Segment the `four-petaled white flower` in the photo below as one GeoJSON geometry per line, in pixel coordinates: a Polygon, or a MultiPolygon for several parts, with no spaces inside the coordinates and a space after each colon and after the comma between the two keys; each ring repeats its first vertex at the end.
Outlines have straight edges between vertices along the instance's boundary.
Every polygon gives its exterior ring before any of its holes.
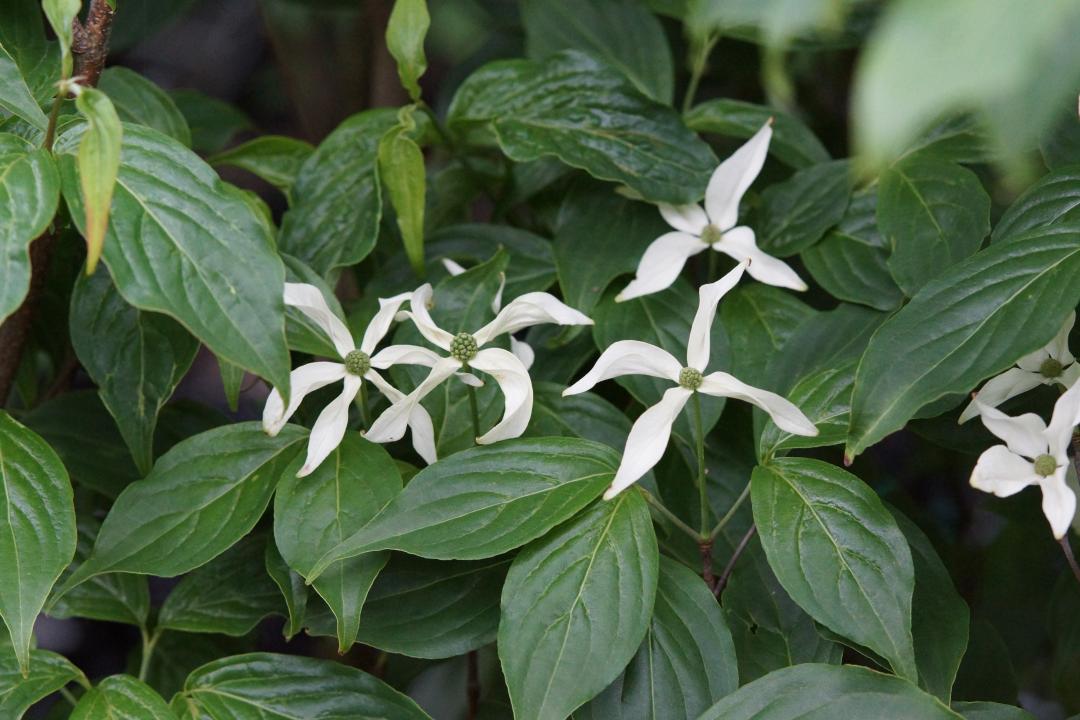
{"type": "MultiPolygon", "coordinates": [[[[526,369],[531,368],[536,356],[530,345],[510,335],[510,351],[521,360],[526,369]]],[[[506,280],[505,273],[500,273],[500,284],[497,292],[491,303],[492,312],[498,315],[502,306],[502,296],[505,288],[506,280]]],[[[455,276],[465,273],[466,269],[452,259],[443,258],[442,263],[449,274],[455,276]]]]}
{"type": "Polygon", "coordinates": [[[719,299],[738,282],[746,266],[741,264],[716,282],[702,286],[699,290],[699,303],[688,338],[686,367],[665,350],[642,341],[624,340],[615,342],[602,353],[591,371],[563,392],[564,396],[586,392],[600,381],[630,374],[647,375],[666,379],[678,384],[666,391],[660,401],[643,412],[635,422],[627,438],[622,460],[612,483],[603,498],[610,499],[639,479],[659,462],[666,448],[674,421],[695,392],[744,400],[764,409],[781,429],[797,435],[814,436],[818,434],[816,427],[795,405],[777,394],[747,385],[724,371],[704,374],[710,360],[710,333],[719,299]]]}
{"type": "Polygon", "coordinates": [[[757,247],[754,231],[746,226],[736,226],[740,201],[760,171],[765,161],[772,132],[771,120],[715,170],[707,187],[703,209],[697,204],[678,206],[659,204],[661,215],[675,231],[664,234],[650,244],[640,260],[635,277],[615,298],[619,302],[661,291],[672,285],[680,273],[688,258],[708,249],[720,252],[740,262],[750,261],[748,273],[760,282],[801,291],[808,287],[786,263],[767,254],[757,247]]]}
{"type": "MultiPolygon", "coordinates": [[[[1068,389],[1074,386],[1080,377],[1080,367],[1068,346],[1069,335],[1075,323],[1075,313],[1070,313],[1059,333],[1044,347],[1019,359],[1014,367],[987,381],[977,394],[978,402],[985,406],[996,407],[1008,400],[1040,385],[1060,384],[1068,389]]],[[[980,413],[974,399],[961,414],[958,421],[964,423],[980,413]]]]}
{"type": "Polygon", "coordinates": [[[418,346],[395,346],[383,352],[393,351],[393,364],[417,364],[431,367],[430,373],[411,393],[392,405],[377,418],[365,436],[376,442],[393,442],[402,436],[408,421],[423,398],[442,382],[459,371],[478,370],[492,376],[504,394],[504,416],[493,428],[476,439],[477,444],[487,444],[520,436],[528,426],[533,404],[533,392],[531,380],[521,360],[509,351],[499,348],[481,348],[499,335],[516,332],[530,326],[549,323],[564,325],[592,325],[592,320],[547,293],[539,292],[526,293],[507,304],[493,320],[475,333],[460,332],[455,335],[438,327],[428,313],[433,291],[429,283],[415,290],[410,300],[410,311],[400,314],[411,318],[417,328],[428,341],[450,354],[446,358],[418,346]]]}
{"type": "Polygon", "coordinates": [[[981,454],[969,480],[973,487],[1003,497],[1011,496],[1029,485],[1038,485],[1042,492],[1042,509],[1050,524],[1055,538],[1060,539],[1065,535],[1076,511],[1076,496],[1066,483],[1070,461],[1067,452],[1075,425],[1080,421],[1080,382],[1057,399],[1049,427],[1039,416],[1029,413],[1012,418],[998,410],[981,402],[980,396],[976,396],[975,403],[984,425],[1006,444],[993,446],[981,454]]]}
{"type": "MultiPolygon", "coordinates": [[[[285,304],[296,308],[326,332],[340,356],[341,362],[316,361],[293,370],[290,376],[292,392],[287,408],[278,389],[272,390],[264,406],[263,425],[268,435],[276,435],[295,412],[306,395],[320,388],[340,380],[344,381],[342,393],[327,405],[318,417],[311,430],[305,463],[297,474],[302,477],[312,473],[340,443],[346,432],[350,405],[360,390],[363,380],[368,380],[394,403],[405,396],[386,382],[376,371],[393,365],[396,358],[409,355],[399,347],[391,346],[373,354],[377,345],[386,335],[400,306],[410,298],[408,292],[388,299],[380,299],[380,308],[367,327],[358,348],[344,322],[335,315],[318,288],[310,284],[286,283],[284,291],[285,304]]],[[[416,451],[430,465],[436,458],[431,418],[425,410],[417,405],[405,419],[413,431],[413,440],[416,451]]]]}

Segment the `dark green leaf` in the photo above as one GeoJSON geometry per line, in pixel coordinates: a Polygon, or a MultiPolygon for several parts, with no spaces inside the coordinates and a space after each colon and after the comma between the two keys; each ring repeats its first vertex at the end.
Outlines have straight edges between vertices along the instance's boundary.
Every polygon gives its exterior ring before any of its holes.
{"type": "MultiPolygon", "coordinates": [[[[326,358],[338,358],[338,352],[324,329],[296,308],[286,306],[286,331],[289,347],[298,351],[326,358]]],[[[289,255],[282,254],[282,259],[285,265],[287,282],[305,283],[317,286],[331,310],[340,318],[345,319],[345,313],[330,284],[302,261],[289,255]]]]}
{"type": "Polygon", "coordinates": [[[752,481],[752,502],[754,516],[769,563],[780,581],[796,602],[819,622],[852,641],[865,646],[887,659],[897,674],[914,680],[917,676],[912,637],[912,599],[914,576],[911,554],[903,534],[875,494],[855,476],[819,460],[784,458],[754,470],[752,481]]]}
{"type": "Polygon", "coordinates": [[[264,562],[266,571],[278,588],[285,602],[287,610],[287,622],[283,630],[284,639],[289,640],[302,630],[305,619],[308,597],[308,591],[303,579],[297,572],[288,567],[281,555],[272,536],[270,536],[266,544],[264,562]]]}
{"type": "MultiPolygon", "coordinates": [[[[220,356],[263,377],[287,395],[290,364],[285,341],[283,292],[284,272],[266,225],[236,189],[221,182],[216,173],[191,151],[156,131],[128,124],[125,128],[121,162],[103,258],[122,297],[139,309],[170,314],[220,356]]],[[[58,140],[65,197],[77,223],[84,216],[72,152],[84,128],[78,125],[58,140]]]]}
{"type": "Polygon", "coordinates": [[[763,416],[764,425],[759,440],[759,453],[762,458],[768,458],[779,451],[797,448],[821,447],[844,443],[847,437],[850,415],[851,399],[858,362],[853,359],[843,363],[823,368],[800,379],[784,396],[793,403],[814,423],[820,433],[815,437],[793,435],[778,428],[770,417],[763,416]]]}
{"type": "Polygon", "coordinates": [[[501,663],[517,720],[561,719],[605,688],[631,659],[649,630],[658,579],[658,550],[647,505],[639,493],[628,490],[611,501],[601,501],[570,522],[522,550],[514,560],[504,586],[498,644],[501,663]]]}
{"type": "Polygon", "coordinates": [[[591,392],[565,397],[561,394],[566,385],[534,381],[534,400],[533,413],[525,435],[533,437],[555,436],[578,437],[601,443],[621,452],[632,424],[621,411],[605,399],[591,392]]]}
{"type": "Polygon", "coordinates": [[[830,159],[829,153],[814,134],[795,116],[773,108],[732,99],[713,99],[697,105],[686,114],[684,119],[688,127],[698,132],[719,134],[740,139],[749,139],[771,118],[773,122],[773,136],[770,143],[770,153],[782,162],[793,168],[798,169],[826,162],[830,159]]]}
{"type": "Polygon", "coordinates": [[[1017,358],[1042,346],[1058,332],[1065,317],[1080,301],[1080,287],[1070,281],[1080,272],[1080,232],[1066,227],[1043,230],[1015,242],[995,244],[953,267],[928,283],[913,300],[885,322],[874,336],[860,364],[856,378],[846,456],[852,459],[866,448],[901,427],[923,407],[947,395],[967,393],[984,378],[1009,368],[1017,358]]]}
{"type": "Polygon", "coordinates": [[[268,135],[259,137],[240,145],[210,157],[207,161],[214,167],[224,165],[237,167],[250,172],[288,194],[298,178],[301,168],[314,151],[312,145],[300,140],[284,136],[268,135]]]}
{"type": "Polygon", "coordinates": [[[1069,165],[1054,170],[1043,177],[1019,196],[996,223],[991,242],[1006,242],[1026,235],[1031,231],[1066,223],[1075,223],[1080,217],[1080,165],[1069,165]]]}
{"type": "Polygon", "coordinates": [[[125,303],[106,272],[98,272],[91,276],[80,275],[72,291],[69,319],[72,345],[83,367],[98,386],[102,400],[113,416],[141,473],[148,474],[153,463],[153,442],[158,414],[194,360],[199,344],[180,324],[165,315],[141,311],[125,303]]]}
{"type": "Polygon", "coordinates": [[[239,408],[239,398],[246,373],[243,369],[221,358],[215,358],[217,361],[224,394],[230,411],[236,413],[239,408]]]}
{"type": "Polygon", "coordinates": [[[186,146],[192,146],[191,132],[185,119],[173,99],[163,90],[145,77],[125,67],[114,66],[106,69],[101,75],[98,86],[112,101],[122,121],[145,125],[168,135],[186,146]]]}
{"type": "Polygon", "coordinates": [[[730,632],[715,598],[700,577],[675,560],[661,556],[659,579],[651,624],[645,639],[623,674],[596,698],[574,713],[574,720],[680,720],[697,717],[715,701],[735,691],[738,686],[738,669],[730,632]]]}
{"type": "Polygon", "coordinates": [[[671,50],[660,22],[637,0],[525,0],[521,9],[526,38],[526,50],[530,58],[541,59],[564,49],[580,50],[600,59],[621,71],[641,93],[662,103],[670,104],[673,96],[674,66],[671,50]]]}
{"type": "Polygon", "coordinates": [[[395,0],[394,6],[389,18],[386,34],[386,42],[387,48],[396,61],[400,81],[414,102],[419,102],[421,93],[418,81],[427,69],[427,62],[424,50],[424,42],[430,23],[430,19],[426,0],[395,0]]]}
{"type": "Polygon", "coordinates": [[[512,440],[468,450],[443,459],[418,473],[381,514],[321,559],[313,572],[319,573],[331,562],[374,550],[390,548],[433,559],[480,559],[496,556],[533,540],[575,514],[598,495],[611,480],[618,462],[616,453],[606,446],[574,438],[542,438],[512,440]]]}
{"type": "Polygon", "coordinates": [[[0,612],[9,632],[20,669],[25,673],[28,668],[34,623],[58,577],[75,555],[77,536],[72,490],[66,470],[57,455],[42,438],[10,417],[6,412],[0,411],[0,551],[0,612]]]}
{"type": "Polygon", "coordinates": [[[72,682],[88,683],[80,670],[65,658],[52,652],[41,650],[31,650],[29,671],[27,675],[22,674],[14,656],[6,651],[0,653],[0,716],[17,720],[35,703],[72,682]]]}
{"type": "Polygon", "coordinates": [[[792,293],[765,284],[750,284],[738,287],[727,294],[719,306],[720,320],[728,336],[732,361],[729,371],[742,381],[757,386],[762,385],[766,375],[765,371],[768,360],[781,349],[795,328],[817,313],[792,293]]]}
{"type": "Polygon", "coordinates": [[[562,51],[542,61],[512,60],[492,63],[473,73],[458,90],[449,111],[450,127],[459,132],[490,127],[503,151],[515,161],[524,162],[551,155],[600,179],[624,183],[651,200],[680,203],[699,200],[717,161],[710,148],[685,127],[675,112],[643,97],[619,71],[577,51],[562,51]]]}
{"type": "MultiPolygon", "coordinates": [[[[307,578],[317,561],[367,524],[401,491],[401,477],[392,459],[382,446],[367,441],[353,433],[346,436],[340,445],[311,475],[302,478],[294,476],[304,459],[299,457],[285,472],[276,494],[274,510],[274,533],[277,546],[289,566],[307,578]]],[[[372,583],[388,559],[387,553],[368,553],[331,564],[313,583],[314,588],[327,603],[337,619],[337,634],[340,652],[344,653],[355,641],[365,600],[372,583]]]]}
{"type": "Polygon", "coordinates": [[[1035,716],[1018,707],[990,702],[959,702],[953,704],[953,709],[966,720],[1035,720],[1035,716]]]}
{"type": "Polygon", "coordinates": [[[1064,112],[1060,114],[1060,119],[1056,127],[1051,128],[1050,132],[1040,140],[1039,147],[1045,165],[1052,170],[1068,165],[1080,163],[1080,118],[1073,110],[1071,98],[1064,112]]]}
{"type": "Polygon", "coordinates": [[[170,93],[172,99],[184,117],[190,129],[191,137],[191,147],[196,151],[202,153],[213,153],[221,151],[237,133],[252,128],[253,123],[244,113],[232,105],[194,90],[175,90],[170,93]]]}
{"type": "Polygon", "coordinates": [[[976,252],[989,231],[990,200],[979,179],[973,172],[953,163],[922,154],[910,156],[894,164],[882,174],[878,190],[877,217],[881,232],[892,251],[887,263],[896,283],[908,296],[912,296],[930,280],[958,262],[976,252]]]}
{"type": "Polygon", "coordinates": [[[35,99],[31,90],[23,76],[15,59],[4,45],[0,45],[0,109],[24,120],[36,128],[44,130],[49,121],[35,99]]]}
{"type": "Polygon", "coordinates": [[[849,203],[853,182],[850,165],[847,160],[836,160],[808,167],[798,171],[785,181],[771,185],[762,194],[761,213],[763,220],[757,240],[761,248],[770,254],[782,257],[793,255],[817,243],[827,231],[842,219],[849,203]]]}
{"type": "Polygon", "coordinates": [[[248,651],[250,644],[237,638],[218,635],[164,632],[158,640],[148,668],[146,680],[162,697],[170,698],[182,689],[189,673],[200,666],[224,656],[248,651]]]}
{"type": "Polygon", "coordinates": [[[115,675],[106,678],[95,687],[82,696],[70,716],[70,720],[175,720],[175,716],[161,696],[144,683],[129,675],[115,675]]]}

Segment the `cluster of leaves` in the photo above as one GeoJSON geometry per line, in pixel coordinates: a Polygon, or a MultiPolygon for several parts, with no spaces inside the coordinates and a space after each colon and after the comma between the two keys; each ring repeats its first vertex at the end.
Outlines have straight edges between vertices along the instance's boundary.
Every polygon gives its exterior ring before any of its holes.
{"type": "MultiPolygon", "coordinates": [[[[35,299],[37,323],[0,421],[0,612],[10,637],[0,642],[0,715],[13,718],[62,689],[74,704],[70,718],[428,717],[402,690],[428,664],[480,653],[483,717],[547,720],[624,717],[781,720],[806,716],[1027,719],[992,670],[970,665],[992,656],[952,578],[923,530],[842,465],[905,426],[954,451],[957,487],[990,440],[953,422],[972,390],[1051,340],[1080,301],[1080,139],[1076,125],[1057,127],[1059,90],[1074,87],[1080,60],[1067,57],[1080,15],[1064,1],[1034,14],[1023,0],[1007,0],[992,19],[980,2],[898,2],[879,18],[877,3],[675,0],[522,0],[527,57],[485,63],[457,86],[443,113],[422,98],[426,0],[396,0],[385,37],[411,104],[351,116],[318,145],[267,135],[225,150],[231,116],[194,93],[168,94],[130,69],[107,68],[95,90],[72,78],[72,42],[79,0],[16,0],[0,7],[0,319],[35,299]],[[203,345],[216,356],[233,409],[246,372],[289,394],[290,370],[303,356],[338,357],[327,336],[281,298],[286,281],[314,284],[351,327],[364,327],[383,298],[413,289],[423,278],[434,284],[440,327],[473,330],[492,318],[493,298],[549,289],[595,320],[594,328],[532,328],[534,412],[524,437],[474,448],[469,389],[451,382],[426,398],[440,460],[426,468],[405,444],[375,445],[352,431],[314,473],[298,479],[318,393],[278,435],[171,397],[203,345]],[[671,449],[638,488],[603,502],[633,418],[666,387],[652,378],[623,378],[604,394],[560,395],[600,351],[620,339],[644,340],[683,358],[699,285],[718,276],[715,253],[691,263],[669,290],[617,304],[614,297],[650,242],[667,230],[654,205],[698,202],[720,157],[772,118],[775,133],[768,164],[742,211],[762,250],[806,268],[814,305],[783,289],[746,282],[722,301],[709,365],[789,397],[819,428],[817,437],[791,436],[761,413],[705,401],[697,436],[688,410],[675,422],[671,449]],[[675,64],[664,24],[681,21],[690,31],[692,89],[721,35],[762,43],[764,79],[775,102],[785,101],[785,54],[860,43],[873,23],[853,104],[859,163],[834,158],[794,111],[723,98],[674,110],[675,64]],[[33,647],[32,628],[40,612],[134,625],[144,640],[128,674],[91,682],[65,657],[33,647]],[[331,636],[342,653],[360,643],[380,652],[370,674],[335,660],[254,651],[253,630],[269,615],[281,616],[285,635],[331,636]],[[1050,172],[1026,189],[991,226],[990,159],[1014,177],[1030,166],[1035,141],[1050,172]],[[289,206],[278,222],[260,197],[221,180],[219,167],[240,167],[280,189],[289,206]],[[50,392],[77,361],[97,391],[50,392]],[[54,246],[48,274],[30,264],[30,243],[45,234],[54,246]],[[161,605],[152,605],[147,577],[180,578],[161,605]],[[719,530],[700,545],[683,528],[700,514],[719,530]],[[952,697],[962,663],[981,696],[952,697]],[[344,308],[333,295],[338,282],[361,290],[344,308]],[[1048,82],[1032,80],[1049,57],[1062,65],[1048,82]],[[698,440],[703,442],[706,485],[696,488],[698,440]],[[450,276],[444,258],[470,267],[450,276]]],[[[1054,633],[1076,639],[1080,591],[1063,583],[1055,594],[1054,633]]],[[[1053,665],[1064,703],[1075,711],[1076,642],[1053,665]]],[[[490,428],[504,407],[491,382],[475,394],[479,422],[490,428]]],[[[362,431],[385,401],[360,394],[351,428],[362,431]]],[[[409,391],[422,377],[396,367],[394,385],[409,391]]],[[[394,341],[423,342],[404,324],[394,341]]],[[[456,684],[446,706],[466,698],[456,684]]]]}

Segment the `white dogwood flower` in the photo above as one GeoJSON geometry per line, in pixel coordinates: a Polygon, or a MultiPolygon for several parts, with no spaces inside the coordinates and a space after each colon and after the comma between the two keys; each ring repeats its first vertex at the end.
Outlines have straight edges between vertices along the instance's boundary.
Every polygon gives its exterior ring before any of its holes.
{"type": "MultiPolygon", "coordinates": [[[[400,306],[411,297],[407,292],[388,299],[379,299],[380,308],[368,325],[358,347],[344,322],[331,310],[319,289],[311,284],[285,283],[284,304],[298,309],[327,333],[340,357],[340,362],[315,361],[293,370],[290,376],[292,394],[287,407],[276,387],[268,396],[263,413],[263,427],[272,437],[278,433],[297,409],[306,395],[334,382],[343,381],[343,389],[340,395],[328,404],[320,414],[311,430],[305,462],[297,475],[303,477],[313,472],[340,443],[346,432],[350,405],[360,390],[363,380],[367,380],[394,403],[405,396],[384,380],[375,369],[387,369],[404,355],[400,346],[390,346],[375,354],[374,349],[387,333],[400,306]]],[[[429,464],[436,461],[431,418],[423,407],[416,407],[406,419],[413,432],[413,443],[418,454],[429,464]]]]}
{"type": "MultiPolygon", "coordinates": [[[[978,402],[986,406],[997,407],[1008,400],[1041,385],[1061,384],[1067,389],[1072,387],[1080,377],[1080,364],[1069,350],[1068,339],[1075,322],[1075,313],[1070,313],[1059,333],[1044,347],[1019,359],[1014,367],[987,381],[977,394],[978,402]]],[[[964,423],[980,413],[973,399],[960,416],[958,422],[964,423]]]]}
{"type": "Polygon", "coordinates": [[[747,401],[765,410],[782,430],[798,435],[813,436],[818,434],[816,427],[795,405],[777,394],[750,386],[724,372],[705,373],[710,357],[710,333],[719,300],[737,283],[747,266],[742,263],[716,282],[699,288],[699,303],[690,331],[687,347],[687,362],[685,366],[665,350],[642,341],[624,340],[615,342],[602,353],[591,370],[577,382],[563,392],[564,396],[586,392],[600,381],[630,374],[647,375],[666,379],[678,384],[666,391],[660,401],[643,412],[634,423],[628,436],[620,466],[604,498],[609,500],[638,480],[659,462],[667,446],[674,421],[695,392],[747,401]]]}
{"type": "MultiPolygon", "coordinates": [[[[510,335],[510,351],[521,360],[526,369],[531,368],[536,356],[530,345],[510,335]]],[[[500,273],[500,284],[497,292],[491,303],[492,312],[498,315],[502,306],[502,296],[505,288],[506,280],[505,273],[500,273]]],[[[443,258],[442,263],[449,274],[455,276],[465,273],[466,269],[451,259],[443,258]]]]}
{"type": "Polygon", "coordinates": [[[592,325],[592,319],[566,305],[548,293],[538,292],[526,293],[507,304],[493,320],[475,333],[460,332],[455,335],[437,326],[429,314],[433,291],[430,284],[425,284],[412,293],[409,312],[400,313],[409,317],[427,340],[450,355],[446,358],[418,346],[394,346],[383,352],[394,351],[394,364],[419,364],[431,367],[430,373],[410,394],[394,403],[377,418],[365,436],[376,442],[392,442],[402,437],[408,420],[423,398],[450,376],[461,371],[478,370],[492,376],[504,394],[504,416],[493,428],[476,439],[477,444],[487,444],[520,436],[530,421],[533,402],[533,390],[530,377],[522,361],[512,353],[500,348],[481,348],[499,335],[510,334],[534,325],[550,323],[562,325],[592,325]]]}
{"type": "Polygon", "coordinates": [[[1042,492],[1042,509],[1050,524],[1055,538],[1063,538],[1076,512],[1076,495],[1066,482],[1070,461],[1066,452],[1072,439],[1073,429],[1080,420],[1080,382],[1057,399],[1049,427],[1033,412],[1012,418],[976,398],[975,403],[984,425],[1006,444],[993,446],[981,454],[971,475],[970,484],[977,489],[1002,497],[1012,496],[1029,485],[1038,485],[1042,492]]]}
{"type": "Polygon", "coordinates": [[[682,205],[658,204],[659,210],[665,221],[674,229],[653,241],[644,252],[636,271],[636,277],[615,298],[619,302],[662,291],[674,283],[688,258],[708,249],[725,254],[739,262],[750,261],[748,272],[754,279],[767,284],[802,291],[808,287],[786,263],[765,253],[757,247],[754,231],[746,226],[736,226],[741,199],[760,171],[766,158],[772,132],[771,119],[754,136],[716,168],[705,191],[704,208],[696,204],[682,205]]]}

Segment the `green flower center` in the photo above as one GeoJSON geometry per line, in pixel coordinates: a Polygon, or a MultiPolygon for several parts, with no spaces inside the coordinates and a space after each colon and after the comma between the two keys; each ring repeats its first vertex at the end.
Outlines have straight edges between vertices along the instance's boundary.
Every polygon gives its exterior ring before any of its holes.
{"type": "Polygon", "coordinates": [[[700,236],[702,240],[709,245],[713,245],[719,242],[723,239],[723,234],[720,229],[711,224],[704,228],[700,236]]]}
{"type": "Polygon", "coordinates": [[[368,354],[360,350],[354,350],[345,355],[344,362],[346,372],[352,375],[362,377],[371,367],[371,360],[368,354]]]}
{"type": "Polygon", "coordinates": [[[450,356],[463,363],[467,363],[476,356],[478,349],[478,345],[475,339],[471,334],[464,332],[460,332],[452,340],[450,346],[450,356]]]}
{"type": "Polygon", "coordinates": [[[1048,477],[1054,474],[1057,468],[1057,462],[1055,458],[1048,454],[1044,454],[1037,457],[1034,462],[1034,469],[1037,474],[1043,477],[1048,477]]]}
{"type": "Polygon", "coordinates": [[[1061,362],[1053,358],[1048,358],[1042,362],[1039,371],[1045,378],[1055,378],[1060,377],[1064,369],[1061,362]]]}
{"type": "Polygon", "coordinates": [[[687,390],[696,391],[702,385],[703,379],[703,375],[699,370],[689,367],[685,367],[680,371],[679,378],[679,385],[687,390]]]}

